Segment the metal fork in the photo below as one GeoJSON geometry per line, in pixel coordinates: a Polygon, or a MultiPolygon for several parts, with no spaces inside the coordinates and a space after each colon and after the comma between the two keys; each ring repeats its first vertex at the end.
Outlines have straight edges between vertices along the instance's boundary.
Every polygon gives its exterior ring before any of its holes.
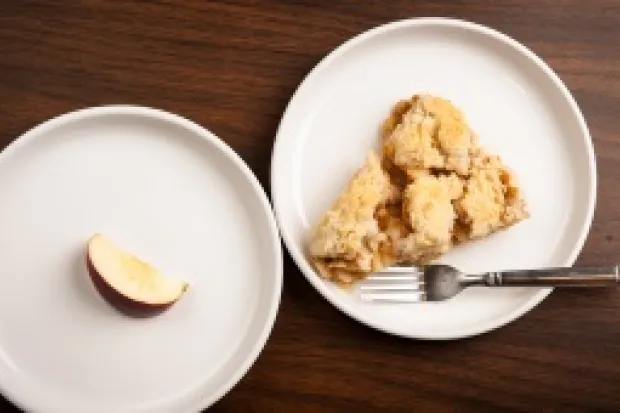
{"type": "Polygon", "coordinates": [[[363,301],[382,302],[412,302],[441,301],[449,299],[455,296],[466,288],[472,286],[499,287],[523,286],[551,287],[605,287],[614,286],[620,284],[619,265],[604,267],[572,267],[501,271],[472,274],[466,274],[451,266],[436,264],[423,267],[391,267],[369,276],[360,286],[360,297],[363,301]]]}

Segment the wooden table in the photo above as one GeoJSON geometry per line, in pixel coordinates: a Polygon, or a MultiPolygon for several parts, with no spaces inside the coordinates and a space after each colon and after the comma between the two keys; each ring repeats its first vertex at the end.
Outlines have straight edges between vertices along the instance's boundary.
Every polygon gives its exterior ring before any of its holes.
{"type": "MultiPolygon", "coordinates": [[[[574,94],[590,125],[598,157],[599,195],[594,224],[579,264],[618,263],[620,244],[620,128],[620,0],[479,1],[415,0],[333,1],[104,1],[4,0],[0,5],[0,142],[3,147],[31,127],[55,115],[93,105],[125,103],[153,106],[181,114],[211,129],[238,152],[267,187],[270,157],[277,125],[290,96],[307,72],[329,51],[356,33],[392,20],[418,16],[452,16],[486,24],[517,38],[547,61],[574,94]]],[[[620,411],[620,295],[615,291],[557,291],[525,317],[497,331],[476,338],[452,342],[417,342],[388,336],[362,326],[336,311],[313,290],[286,256],[284,293],[277,323],[266,348],[247,376],[212,409],[221,412],[372,412],[429,412],[542,411],[547,412],[620,411]]],[[[0,412],[16,411],[7,401],[0,401],[0,412]]]]}

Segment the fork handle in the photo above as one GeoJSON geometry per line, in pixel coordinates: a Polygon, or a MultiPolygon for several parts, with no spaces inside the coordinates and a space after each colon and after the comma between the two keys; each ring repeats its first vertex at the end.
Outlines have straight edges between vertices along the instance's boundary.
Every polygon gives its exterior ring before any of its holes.
{"type": "Polygon", "coordinates": [[[483,281],[486,286],[528,286],[551,287],[607,287],[620,283],[619,269],[618,265],[604,267],[575,267],[504,271],[498,272],[490,272],[483,274],[483,281]]]}

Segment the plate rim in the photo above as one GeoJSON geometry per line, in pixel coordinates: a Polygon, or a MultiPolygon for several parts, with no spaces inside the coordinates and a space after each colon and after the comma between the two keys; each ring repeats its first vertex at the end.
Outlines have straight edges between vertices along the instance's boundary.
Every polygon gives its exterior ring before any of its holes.
{"type": "Polygon", "coordinates": [[[554,288],[544,288],[530,298],[526,304],[514,311],[480,327],[476,328],[465,334],[413,334],[389,329],[365,319],[359,312],[340,303],[324,284],[324,282],[306,262],[306,258],[293,247],[297,244],[283,224],[279,191],[276,187],[278,163],[281,156],[282,129],[296,99],[331,62],[359,44],[388,32],[411,27],[429,26],[459,28],[475,32],[492,38],[515,50],[535,64],[538,69],[543,72],[562,95],[578,123],[585,146],[588,163],[588,175],[589,190],[585,220],[572,251],[563,265],[572,266],[582,250],[592,225],[597,195],[597,168],[592,139],[586,120],[576,101],[564,83],[550,66],[530,49],[512,37],[488,26],[462,19],[446,17],[417,17],[392,21],[376,26],[360,33],[348,39],[327,54],[308,72],[291,97],[282,116],[277,130],[271,159],[270,182],[270,190],[274,211],[282,239],[296,266],[318,293],[334,307],[354,320],[366,326],[391,335],[410,339],[443,341],[474,337],[497,329],[517,320],[538,305],[552,292],[554,288]]]}
{"type": "MultiPolygon", "coordinates": [[[[283,257],[278,226],[265,190],[256,176],[249,166],[234,149],[207,128],[181,115],[148,106],[129,104],[109,104],[82,108],[59,114],[25,131],[0,151],[0,166],[22,147],[53,129],[69,123],[102,116],[119,115],[126,115],[162,121],[179,126],[191,132],[198,138],[216,147],[240,172],[250,185],[258,200],[267,222],[275,269],[274,276],[273,296],[268,304],[265,323],[256,340],[243,361],[230,377],[210,395],[200,395],[190,407],[192,411],[205,409],[213,405],[231,391],[245,376],[256,362],[265,347],[274,327],[281,302],[283,279],[283,257]]],[[[27,393],[16,389],[10,384],[0,382],[0,393],[17,407],[29,411],[42,407],[27,393]]],[[[158,410],[157,405],[150,409],[158,410]]]]}

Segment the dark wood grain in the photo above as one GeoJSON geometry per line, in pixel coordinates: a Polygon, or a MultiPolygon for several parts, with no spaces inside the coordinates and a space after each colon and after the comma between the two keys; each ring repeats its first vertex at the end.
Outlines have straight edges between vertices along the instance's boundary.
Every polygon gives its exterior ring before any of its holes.
{"type": "MultiPolygon", "coordinates": [[[[477,1],[415,0],[371,1],[95,1],[7,0],[0,3],[0,145],[5,145],[36,124],[61,113],[93,105],[127,103],[156,107],[181,114],[211,129],[239,153],[266,187],[271,150],[280,116],[293,91],[312,66],[337,45],[361,31],[392,20],[416,16],[453,16],[489,25],[517,38],[545,59],[567,84],[585,113],[595,141],[600,188],[594,226],[579,260],[580,264],[618,263],[620,247],[620,4],[618,0],[477,1]]],[[[467,340],[443,343],[417,342],[387,336],[357,324],[325,303],[303,278],[290,259],[286,258],[283,302],[273,334],[259,360],[240,383],[212,409],[218,412],[320,412],[429,411],[438,412],[533,411],[556,412],[620,412],[620,296],[614,291],[557,291],[527,316],[495,332],[467,340]]],[[[0,412],[14,411],[8,402],[0,400],[0,412]]]]}

